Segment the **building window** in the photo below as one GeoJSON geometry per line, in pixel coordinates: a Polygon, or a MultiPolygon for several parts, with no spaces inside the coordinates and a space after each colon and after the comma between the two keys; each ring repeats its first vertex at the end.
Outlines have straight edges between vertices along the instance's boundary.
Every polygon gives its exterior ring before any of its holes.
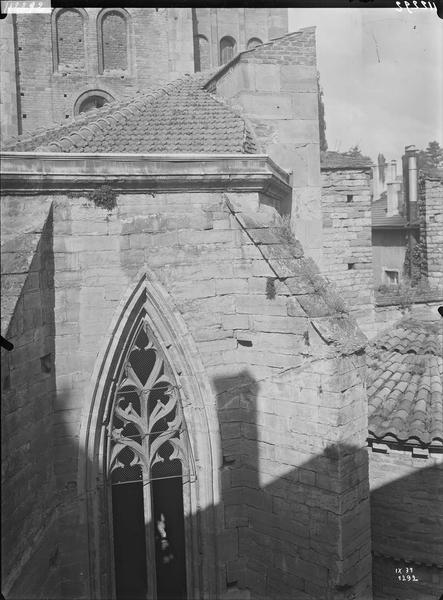
{"type": "Polygon", "coordinates": [[[205,36],[201,35],[197,35],[194,40],[195,44],[195,71],[202,71],[206,70],[210,68],[210,59],[209,44],[208,40],[205,36]]]}
{"type": "Polygon", "coordinates": [[[347,194],[347,203],[351,203],[353,200],[353,195],[351,194],[347,194]]]}
{"type": "Polygon", "coordinates": [[[258,38],[254,37],[249,40],[247,44],[247,49],[250,50],[262,44],[264,42],[258,38]]]}
{"type": "Polygon", "coordinates": [[[384,273],[385,283],[389,285],[398,285],[399,283],[399,271],[397,270],[392,270],[384,269],[384,273]]]}
{"type": "Polygon", "coordinates": [[[236,41],[231,36],[225,36],[220,41],[220,65],[226,64],[228,62],[233,58],[236,53],[236,41]]]}
{"type": "Polygon", "coordinates": [[[195,474],[189,440],[181,402],[180,391],[167,358],[154,339],[146,323],[142,320],[121,366],[115,391],[109,430],[108,480],[112,491],[112,512],[116,590],[118,599],[147,597],[148,590],[157,589],[156,598],[176,598],[182,600],[187,599],[185,523],[183,487],[195,474]],[[147,569],[148,564],[154,568],[147,569]]]}
{"type": "Polygon", "coordinates": [[[119,9],[105,9],[100,14],[97,21],[98,33],[99,55],[99,73],[103,74],[109,71],[125,71],[129,69],[128,54],[128,16],[125,10],[119,9]]]}
{"type": "Polygon", "coordinates": [[[85,69],[85,48],[84,23],[87,16],[83,9],[68,8],[54,11],[52,24],[53,28],[53,45],[54,67],[54,71],[81,70],[85,69]]]}
{"type": "Polygon", "coordinates": [[[93,109],[100,108],[109,102],[114,100],[113,96],[106,92],[102,90],[91,90],[81,94],[75,103],[74,108],[74,115],[78,115],[89,111],[93,109]]]}

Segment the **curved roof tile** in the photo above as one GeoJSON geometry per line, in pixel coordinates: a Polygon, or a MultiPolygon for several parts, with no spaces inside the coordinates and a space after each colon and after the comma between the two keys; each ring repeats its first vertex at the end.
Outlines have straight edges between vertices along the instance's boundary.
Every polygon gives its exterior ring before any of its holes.
{"type": "Polygon", "coordinates": [[[369,434],[373,439],[431,446],[443,446],[443,440],[443,346],[443,329],[441,321],[431,320],[422,316],[422,318],[412,317],[404,318],[392,328],[382,333],[371,345],[368,350],[368,376],[367,387],[369,407],[369,434]]]}
{"type": "Polygon", "coordinates": [[[82,114],[70,122],[41,132],[31,132],[5,143],[4,151],[40,151],[53,152],[59,146],[62,152],[126,152],[130,153],[181,152],[257,153],[257,146],[253,135],[242,118],[220,99],[203,89],[206,79],[200,75],[184,77],[161,88],[137,95],[129,100],[109,103],[99,109],[82,114]]]}

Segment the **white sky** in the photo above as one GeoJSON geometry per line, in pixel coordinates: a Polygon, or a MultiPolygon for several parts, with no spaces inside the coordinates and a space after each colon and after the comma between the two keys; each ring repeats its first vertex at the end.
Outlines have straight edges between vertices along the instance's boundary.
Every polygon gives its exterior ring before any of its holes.
{"type": "Polygon", "coordinates": [[[355,144],[359,145],[363,153],[375,160],[381,151],[388,160],[400,158],[406,145],[414,144],[419,148],[425,148],[429,141],[436,139],[442,146],[443,136],[443,21],[431,10],[415,10],[410,15],[404,8],[400,14],[395,8],[369,9],[315,8],[311,9],[291,8],[289,12],[289,32],[311,25],[316,25],[317,58],[324,95],[328,149],[345,151],[355,144]]]}

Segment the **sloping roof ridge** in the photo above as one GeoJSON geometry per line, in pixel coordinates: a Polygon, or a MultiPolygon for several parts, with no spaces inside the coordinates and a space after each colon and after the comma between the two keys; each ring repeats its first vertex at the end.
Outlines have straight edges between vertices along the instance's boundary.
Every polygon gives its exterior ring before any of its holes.
{"type": "Polygon", "coordinates": [[[314,26],[310,26],[293,32],[287,33],[281,36],[272,39],[253,48],[243,50],[233,57],[231,60],[217,68],[215,71],[210,73],[204,84],[204,89],[211,83],[231,68],[235,63],[239,61],[241,57],[263,47],[272,45],[281,40],[286,39],[311,30],[315,31],[316,27],[314,26]]]}

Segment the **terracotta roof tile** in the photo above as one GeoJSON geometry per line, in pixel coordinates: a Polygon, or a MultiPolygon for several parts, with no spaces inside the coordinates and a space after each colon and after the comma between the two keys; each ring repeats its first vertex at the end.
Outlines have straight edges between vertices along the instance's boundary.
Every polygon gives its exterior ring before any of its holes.
{"type": "Polygon", "coordinates": [[[132,99],[110,103],[99,109],[85,113],[70,122],[45,131],[32,132],[6,142],[4,149],[11,151],[83,152],[126,152],[130,153],[145,152],[180,152],[255,153],[257,150],[253,135],[242,118],[220,99],[203,89],[206,79],[198,75],[185,77],[156,90],[136,95],[132,99]]]}
{"type": "Polygon", "coordinates": [[[368,374],[367,387],[369,407],[369,433],[372,438],[408,443],[443,446],[443,404],[442,400],[443,356],[443,331],[442,322],[423,318],[412,317],[404,318],[391,329],[383,333],[373,342],[368,350],[368,374]]]}

